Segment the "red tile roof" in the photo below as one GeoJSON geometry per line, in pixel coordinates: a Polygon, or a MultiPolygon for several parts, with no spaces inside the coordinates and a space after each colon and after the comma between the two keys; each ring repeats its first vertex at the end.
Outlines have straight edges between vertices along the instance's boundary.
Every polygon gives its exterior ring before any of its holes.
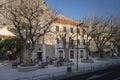
{"type": "Polygon", "coordinates": [[[77,26],[78,23],[74,21],[66,19],[56,18],[54,21],[54,23],[66,24],[67,26],[67,24],[70,25],[77,26]]]}

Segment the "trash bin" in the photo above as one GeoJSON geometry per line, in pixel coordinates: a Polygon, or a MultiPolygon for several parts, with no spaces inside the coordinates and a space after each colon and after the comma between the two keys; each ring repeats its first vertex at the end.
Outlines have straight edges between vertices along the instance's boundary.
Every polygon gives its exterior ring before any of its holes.
{"type": "Polygon", "coordinates": [[[71,67],[67,67],[67,72],[71,72],[71,70],[72,72],[71,67]]]}

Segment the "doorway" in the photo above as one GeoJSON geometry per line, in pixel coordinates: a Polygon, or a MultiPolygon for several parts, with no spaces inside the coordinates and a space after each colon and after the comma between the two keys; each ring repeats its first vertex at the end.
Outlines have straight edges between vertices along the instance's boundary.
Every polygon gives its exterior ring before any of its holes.
{"type": "Polygon", "coordinates": [[[61,49],[59,52],[59,57],[62,58],[63,58],[63,51],[61,49]]]}
{"type": "Polygon", "coordinates": [[[75,57],[74,50],[70,50],[69,53],[69,59],[74,59],[75,57]]]}
{"type": "Polygon", "coordinates": [[[80,49],[79,53],[79,57],[82,58],[83,58],[84,54],[84,50],[82,49],[80,49]]]}
{"type": "Polygon", "coordinates": [[[37,58],[42,61],[42,52],[37,52],[37,58]]]}
{"type": "Polygon", "coordinates": [[[64,56],[64,51],[62,50],[58,50],[58,58],[60,58],[64,59],[65,55],[64,56]]]}

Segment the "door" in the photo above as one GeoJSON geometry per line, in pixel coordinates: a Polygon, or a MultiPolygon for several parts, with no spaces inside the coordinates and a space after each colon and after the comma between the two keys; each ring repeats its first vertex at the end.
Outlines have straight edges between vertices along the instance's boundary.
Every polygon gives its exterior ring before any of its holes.
{"type": "Polygon", "coordinates": [[[37,52],[37,58],[41,60],[42,60],[42,52],[37,52]]]}
{"type": "Polygon", "coordinates": [[[75,50],[70,50],[69,53],[69,59],[74,59],[75,56],[74,51],[75,50]]]}
{"type": "Polygon", "coordinates": [[[59,58],[63,58],[63,50],[60,50],[59,53],[59,58]]]}
{"type": "Polygon", "coordinates": [[[84,54],[83,55],[84,51],[82,48],[79,53],[79,57],[82,58],[83,58],[84,54]]]}

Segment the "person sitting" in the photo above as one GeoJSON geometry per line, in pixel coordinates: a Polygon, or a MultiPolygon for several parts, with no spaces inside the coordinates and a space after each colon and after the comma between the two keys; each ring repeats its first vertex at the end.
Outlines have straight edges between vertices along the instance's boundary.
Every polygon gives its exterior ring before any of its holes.
{"type": "Polygon", "coordinates": [[[18,60],[14,60],[12,63],[12,67],[13,67],[17,68],[17,64],[18,66],[17,61],[18,60]]]}
{"type": "Polygon", "coordinates": [[[42,67],[42,62],[43,61],[39,60],[38,65],[39,69],[40,68],[42,67]]]}
{"type": "Polygon", "coordinates": [[[38,65],[39,60],[37,59],[35,59],[34,62],[35,65],[38,65]]]}

